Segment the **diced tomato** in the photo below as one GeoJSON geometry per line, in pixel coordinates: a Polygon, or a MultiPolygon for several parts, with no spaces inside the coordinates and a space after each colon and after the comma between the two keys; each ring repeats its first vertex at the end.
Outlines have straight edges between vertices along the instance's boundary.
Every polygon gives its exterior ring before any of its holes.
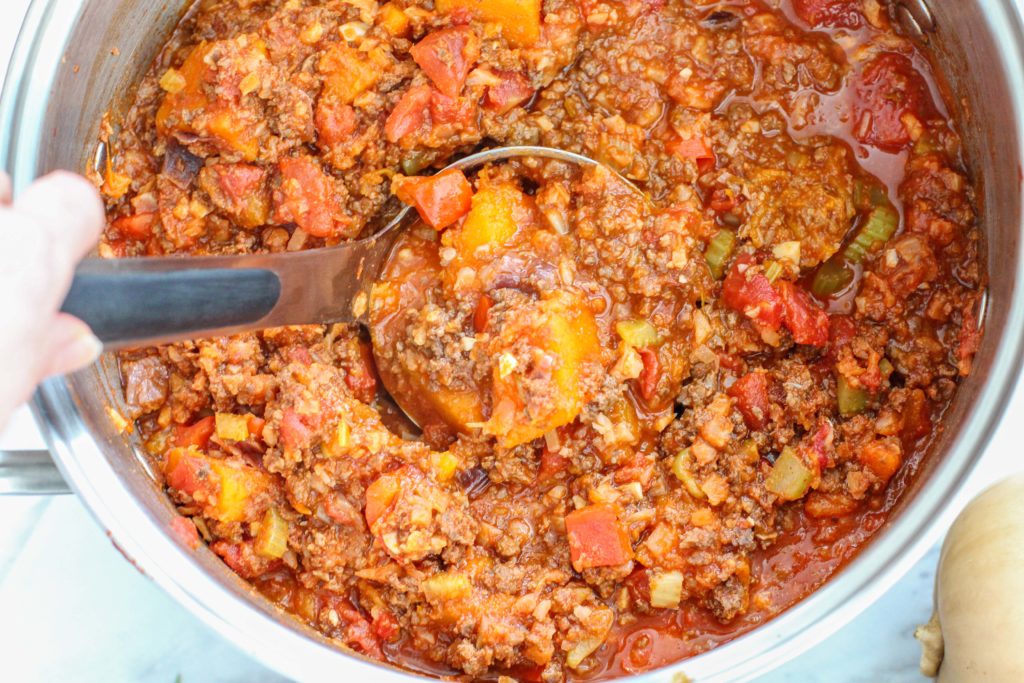
{"type": "Polygon", "coordinates": [[[170,522],[170,528],[173,535],[191,550],[195,550],[200,544],[199,534],[194,522],[190,519],[177,514],[170,522]]]}
{"type": "Polygon", "coordinates": [[[267,572],[279,564],[279,560],[271,560],[257,554],[253,546],[254,541],[250,539],[237,543],[233,543],[223,540],[216,541],[210,545],[211,550],[216,554],[236,573],[243,578],[248,579],[256,578],[267,572]]]}
{"type": "Polygon", "coordinates": [[[901,432],[901,436],[905,443],[912,444],[919,439],[931,433],[932,428],[930,402],[922,389],[914,389],[908,396],[902,412],[903,423],[901,432]]]}
{"type": "Polygon", "coordinates": [[[243,227],[250,228],[262,226],[267,222],[270,204],[265,182],[267,171],[258,165],[241,163],[216,163],[206,167],[199,173],[200,185],[210,196],[215,205],[230,214],[236,223],[243,227]]]}
{"type": "Polygon", "coordinates": [[[460,94],[470,71],[480,56],[480,43],[474,31],[469,26],[455,26],[430,33],[410,49],[411,56],[440,91],[449,97],[454,98],[460,94]]]}
{"type": "Polygon", "coordinates": [[[694,138],[673,140],[666,145],[667,150],[671,153],[681,158],[698,160],[705,159],[714,159],[714,153],[703,138],[695,137],[694,138]]]}
{"type": "Polygon", "coordinates": [[[835,361],[838,357],[839,349],[843,348],[849,345],[856,336],[857,332],[856,324],[851,317],[844,315],[834,315],[829,317],[829,340],[828,355],[831,360],[835,361]]]}
{"type": "Polygon", "coordinates": [[[566,515],[565,522],[572,564],[575,570],[579,572],[589,568],[621,565],[633,559],[633,551],[626,531],[619,521],[614,508],[603,504],[595,504],[576,510],[566,515]]]}
{"type": "Polygon", "coordinates": [[[907,57],[901,54],[886,52],[874,58],[859,74],[855,88],[856,98],[853,108],[853,127],[855,137],[863,143],[891,152],[898,152],[913,141],[904,119],[910,115],[920,120],[935,114],[935,108],[926,82],[907,57]]]}
{"type": "Polygon", "coordinates": [[[369,656],[379,659],[383,657],[380,640],[370,621],[345,598],[332,593],[323,592],[323,596],[327,615],[332,610],[339,616],[344,628],[343,639],[348,646],[369,656]]]}
{"type": "Polygon", "coordinates": [[[357,399],[369,404],[375,397],[378,383],[377,373],[371,347],[367,343],[360,341],[358,345],[359,357],[357,361],[351,364],[345,377],[346,384],[357,399]]]}
{"type": "Polygon", "coordinates": [[[558,473],[566,470],[569,464],[569,460],[556,451],[552,451],[546,447],[542,450],[537,479],[538,483],[543,483],[555,477],[558,473]]]}
{"type": "Polygon", "coordinates": [[[138,213],[133,215],[120,217],[112,222],[111,228],[119,233],[122,237],[139,240],[145,240],[152,236],[152,228],[156,218],[156,213],[138,213]]]}
{"type": "Polygon", "coordinates": [[[218,184],[229,200],[240,205],[244,203],[249,196],[259,191],[265,176],[265,170],[258,165],[238,163],[240,164],[219,164],[215,165],[218,184]]]}
{"type": "Polygon", "coordinates": [[[450,169],[432,176],[426,177],[420,176],[408,177],[397,180],[395,184],[395,192],[399,199],[415,207],[423,221],[437,230],[441,230],[453,224],[470,211],[473,193],[472,187],[461,170],[450,169]]]}
{"type": "Polygon", "coordinates": [[[489,320],[489,313],[493,305],[493,300],[486,294],[482,294],[479,299],[474,314],[474,329],[477,333],[481,333],[486,330],[489,320]]]}
{"type": "Polygon", "coordinates": [[[315,125],[320,143],[329,147],[343,143],[349,139],[356,127],[356,111],[351,105],[325,101],[322,99],[318,102],[315,114],[315,125]]]}
{"type": "Polygon", "coordinates": [[[400,480],[396,474],[383,474],[366,489],[366,501],[364,513],[368,527],[372,527],[375,522],[384,514],[394,501],[400,490],[400,480]]]}
{"type": "Polygon", "coordinates": [[[473,124],[478,110],[476,102],[467,97],[460,97],[452,98],[436,90],[431,93],[430,109],[432,125],[435,127],[443,125],[456,125],[464,127],[468,127],[473,124]]]}
{"type": "Polygon", "coordinates": [[[408,90],[400,99],[386,121],[385,126],[385,136],[389,142],[396,143],[415,131],[419,130],[425,121],[433,90],[428,86],[416,86],[408,90]]]}
{"type": "Polygon", "coordinates": [[[712,192],[707,205],[713,210],[719,213],[725,213],[731,211],[736,205],[736,199],[728,189],[724,188],[715,188],[712,192]]]}
{"type": "Polygon", "coordinates": [[[636,569],[630,574],[623,581],[628,591],[634,602],[645,604],[650,604],[650,580],[649,571],[645,568],[641,567],[636,569]]]}
{"type": "Polygon", "coordinates": [[[306,366],[311,365],[313,361],[312,357],[307,348],[302,346],[290,346],[285,349],[285,354],[289,361],[299,363],[306,366]]]}
{"type": "Polygon", "coordinates": [[[373,622],[374,633],[381,641],[390,642],[398,635],[400,628],[398,621],[391,612],[382,609],[377,615],[373,622]]]}
{"type": "Polygon", "coordinates": [[[249,415],[247,421],[247,427],[250,435],[256,438],[262,438],[262,433],[266,422],[265,419],[253,415],[249,415]]]}
{"type": "Polygon", "coordinates": [[[860,9],[858,0],[793,0],[793,8],[798,17],[813,27],[852,28],[858,28],[865,19],[860,9]]]}
{"type": "Polygon", "coordinates": [[[791,332],[795,341],[800,344],[824,347],[829,341],[829,319],[827,313],[819,307],[808,292],[796,284],[787,281],[777,282],[776,286],[781,296],[784,311],[783,316],[785,325],[791,332]]]}
{"type": "Polygon", "coordinates": [[[657,353],[654,349],[648,348],[642,348],[637,350],[641,357],[643,367],[637,381],[640,395],[643,400],[649,402],[655,397],[661,372],[660,361],[657,353]]]}
{"type": "Polygon", "coordinates": [[[180,454],[175,461],[171,459],[172,466],[165,471],[165,478],[168,486],[195,498],[201,490],[207,498],[216,495],[219,486],[217,478],[211,473],[207,459],[200,455],[186,452],[180,454]]]}
{"type": "Polygon", "coordinates": [[[747,255],[742,255],[735,260],[732,268],[723,282],[722,291],[722,302],[728,307],[773,330],[777,330],[782,322],[783,312],[782,298],[762,272],[754,272],[751,268],[754,259],[747,255]]]}
{"type": "Polygon", "coordinates": [[[727,394],[736,399],[738,408],[743,416],[746,424],[751,430],[761,430],[768,424],[770,403],[768,388],[768,377],[766,373],[754,371],[747,374],[740,378],[727,390],[727,394]]]}
{"type": "Polygon", "coordinates": [[[293,410],[289,409],[284,411],[279,428],[279,433],[281,441],[285,448],[289,450],[295,450],[309,446],[312,438],[312,433],[299,414],[293,410]]]}
{"type": "Polygon", "coordinates": [[[280,188],[275,192],[276,218],[280,223],[294,223],[312,236],[319,237],[327,237],[334,234],[337,222],[334,210],[335,201],[332,180],[321,168],[318,163],[306,156],[300,157],[285,157],[278,162],[281,178],[280,188]]]}
{"type": "Polygon", "coordinates": [[[174,441],[176,446],[183,447],[193,446],[201,450],[206,448],[215,428],[215,417],[211,415],[201,419],[189,426],[179,425],[175,425],[174,432],[174,441]]]}
{"type": "Polygon", "coordinates": [[[533,96],[535,91],[527,77],[517,72],[505,71],[499,71],[495,74],[501,79],[500,83],[488,87],[485,97],[485,107],[500,114],[504,114],[521,104],[527,101],[533,96]]]}
{"type": "Polygon", "coordinates": [[[818,428],[810,440],[809,449],[817,459],[819,469],[825,469],[830,465],[829,456],[834,439],[834,426],[826,419],[821,419],[818,428]]]}

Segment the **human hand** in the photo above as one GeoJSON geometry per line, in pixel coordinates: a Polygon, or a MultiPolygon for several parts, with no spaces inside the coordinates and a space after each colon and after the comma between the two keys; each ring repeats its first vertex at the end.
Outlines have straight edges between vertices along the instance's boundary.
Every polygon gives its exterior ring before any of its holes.
{"type": "Polygon", "coordinates": [[[67,373],[93,363],[103,346],[83,321],[58,311],[69,289],[75,265],[95,245],[104,225],[103,205],[95,188],[85,179],[67,172],[56,172],[38,180],[12,201],[10,179],[0,171],[0,322],[3,326],[0,335],[0,426],[4,425],[14,409],[28,398],[38,383],[48,376],[67,373]]]}

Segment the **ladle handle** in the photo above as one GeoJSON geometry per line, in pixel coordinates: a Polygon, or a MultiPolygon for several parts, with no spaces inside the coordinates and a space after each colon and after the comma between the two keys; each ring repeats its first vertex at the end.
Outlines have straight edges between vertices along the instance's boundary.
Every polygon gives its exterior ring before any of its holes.
{"type": "Polygon", "coordinates": [[[107,349],[114,349],[156,339],[165,340],[182,339],[204,331],[250,325],[266,317],[277,303],[281,293],[281,284],[277,274],[267,269],[183,268],[159,272],[141,268],[132,270],[130,262],[121,261],[97,262],[84,262],[78,269],[61,310],[80,318],[89,325],[107,349]]]}

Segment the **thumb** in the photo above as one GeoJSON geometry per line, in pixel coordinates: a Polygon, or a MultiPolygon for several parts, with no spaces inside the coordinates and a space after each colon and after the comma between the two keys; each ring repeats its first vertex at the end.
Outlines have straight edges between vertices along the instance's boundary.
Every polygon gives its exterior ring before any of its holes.
{"type": "Polygon", "coordinates": [[[94,362],[103,350],[102,344],[83,321],[67,313],[58,313],[49,329],[46,343],[48,347],[47,362],[43,372],[44,377],[69,373],[87,366],[94,362]]]}

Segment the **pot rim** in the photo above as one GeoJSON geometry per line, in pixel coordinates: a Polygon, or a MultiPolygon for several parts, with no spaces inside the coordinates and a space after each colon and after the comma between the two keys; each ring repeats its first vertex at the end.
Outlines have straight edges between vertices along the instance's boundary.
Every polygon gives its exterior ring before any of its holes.
{"type": "MultiPolygon", "coordinates": [[[[711,651],[655,671],[629,678],[636,683],[662,681],[679,672],[703,683],[749,680],[791,659],[831,635],[885,593],[933,545],[965,502],[962,484],[977,463],[1003,415],[1020,372],[1024,343],[1024,240],[1017,241],[1017,263],[1007,321],[1000,333],[992,365],[963,425],[924,485],[897,520],[887,522],[849,564],[813,593],[769,622],[711,651]]],[[[41,385],[33,400],[33,413],[59,469],[124,556],[194,615],[259,661],[297,680],[328,680],[349,668],[380,681],[407,681],[417,675],[335,649],[280,621],[206,572],[190,552],[170,538],[164,525],[129,492],[88,431],[66,381],[52,378],[41,385]]],[[[9,172],[17,190],[33,179],[44,131],[39,130],[54,77],[75,22],[87,0],[32,0],[15,45],[0,101],[0,166],[9,172]]],[[[985,2],[987,25],[1002,57],[1012,101],[1017,137],[1024,149],[1024,33],[1021,10],[1013,0],[985,2]]]]}

